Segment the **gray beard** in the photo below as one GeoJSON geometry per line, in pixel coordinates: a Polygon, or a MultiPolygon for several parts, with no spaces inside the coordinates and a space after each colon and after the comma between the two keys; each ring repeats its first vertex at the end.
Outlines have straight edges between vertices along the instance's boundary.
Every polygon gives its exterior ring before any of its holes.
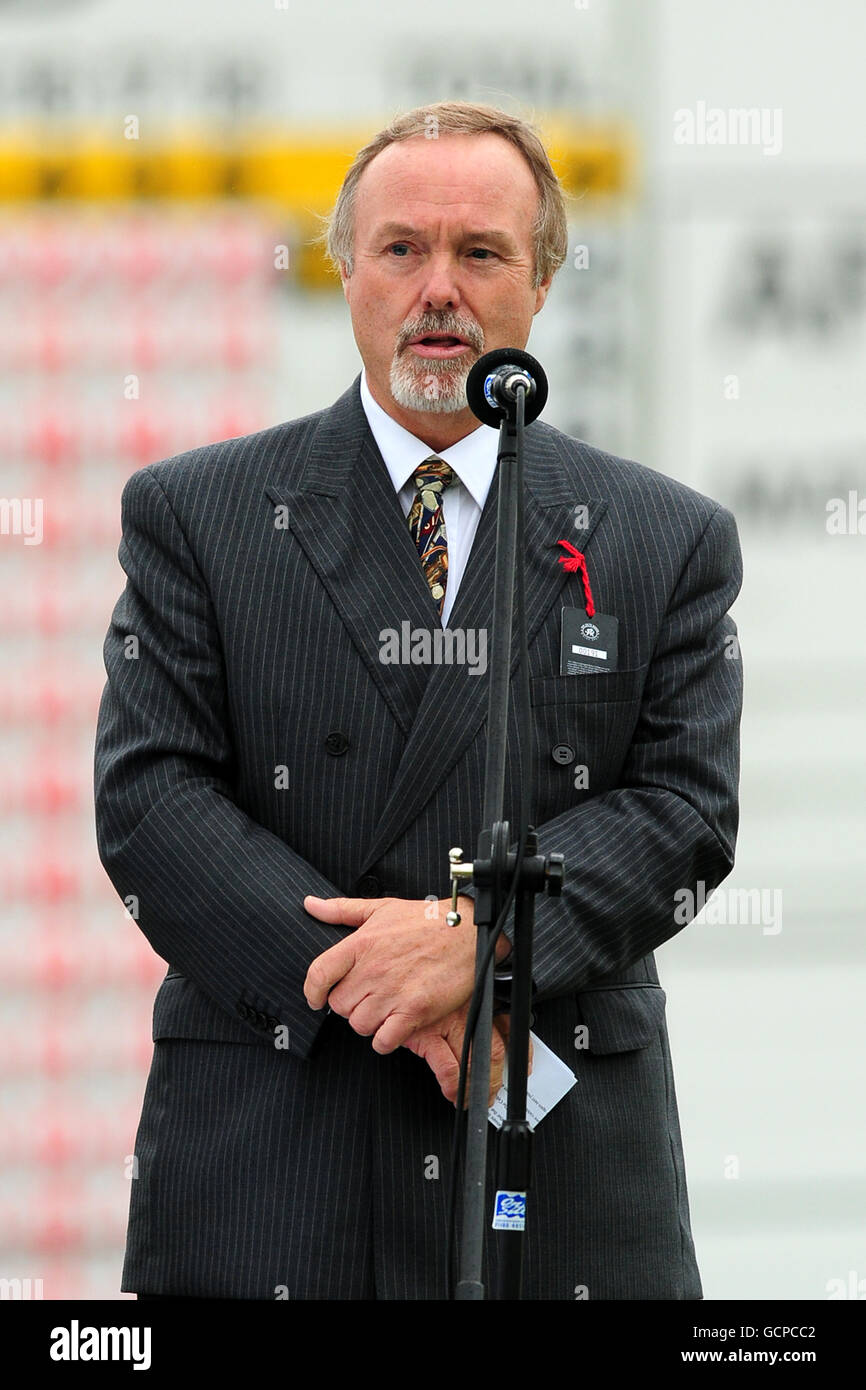
{"type": "Polygon", "coordinates": [[[390,372],[390,389],[395,402],[403,409],[420,412],[443,413],[455,413],[467,407],[466,381],[474,361],[470,361],[466,366],[456,366],[451,362],[440,362],[432,359],[425,363],[415,363],[407,357],[408,350],[394,356],[390,372]]]}

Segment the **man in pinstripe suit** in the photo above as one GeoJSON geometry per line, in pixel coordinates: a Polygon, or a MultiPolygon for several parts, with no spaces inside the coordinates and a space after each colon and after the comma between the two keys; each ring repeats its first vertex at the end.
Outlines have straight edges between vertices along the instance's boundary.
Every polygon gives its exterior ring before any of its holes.
{"type": "MultiPolygon", "coordinates": [[[[449,845],[475,846],[481,822],[487,685],[470,666],[382,660],[384,633],[490,630],[497,434],[476,424],[463,403],[467,370],[483,349],[524,344],[567,246],[563,200],[540,141],[524,123],[485,107],[441,103],[400,117],[356,156],[329,226],[329,250],[339,266],[365,371],[332,407],[239,440],[208,446],[137,472],[124,489],[121,561],[129,578],[105,642],[107,682],[96,737],[96,799],[99,854],[119,894],[137,904],[139,925],[170,966],[154,1005],[154,1055],[141,1118],[122,1288],[153,1296],[330,1299],[424,1299],[444,1296],[443,1238],[454,1081],[474,955],[470,892],[460,929],[445,926],[449,845]],[[432,582],[409,528],[419,477],[432,458],[440,473],[447,568],[432,582]]],[[[526,1256],[526,1296],[533,1299],[700,1299],[664,1007],[652,950],[678,930],[675,894],[702,881],[709,893],[731,869],[736,835],[740,669],[729,610],[742,580],[737,530],[728,511],[671,479],[535,423],[526,432],[526,559],[537,824],[541,851],[563,851],[569,870],[562,898],[537,900],[534,1031],[577,1072],[578,1083],[540,1125],[526,1256]],[[579,576],[558,565],[558,540],[575,537],[576,515],[598,609],[620,622],[617,670],[560,675],[560,611],[585,604],[579,576]]],[[[515,819],[522,767],[514,748],[506,776],[506,814],[515,819]]]]}

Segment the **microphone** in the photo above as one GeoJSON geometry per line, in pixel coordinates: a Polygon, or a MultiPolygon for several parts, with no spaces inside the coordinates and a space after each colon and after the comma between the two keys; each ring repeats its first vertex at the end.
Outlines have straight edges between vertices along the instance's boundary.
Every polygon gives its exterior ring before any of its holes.
{"type": "Polygon", "coordinates": [[[484,423],[498,429],[504,418],[513,413],[513,406],[520,386],[525,387],[524,422],[528,425],[538,417],[546,404],[548,393],[548,382],[541,365],[529,354],[518,349],[504,348],[485,353],[474,365],[467,376],[466,391],[468,404],[473,413],[484,423]]]}

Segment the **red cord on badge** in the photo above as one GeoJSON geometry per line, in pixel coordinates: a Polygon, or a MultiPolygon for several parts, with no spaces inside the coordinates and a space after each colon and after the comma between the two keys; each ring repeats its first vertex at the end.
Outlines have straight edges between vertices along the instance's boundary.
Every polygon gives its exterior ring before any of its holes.
{"type": "Polygon", "coordinates": [[[556,543],[565,547],[570,554],[558,557],[560,562],[567,571],[580,572],[584,591],[587,616],[591,618],[595,611],[595,607],[590,586],[587,565],[584,555],[566,540],[560,540],[556,543]]]}

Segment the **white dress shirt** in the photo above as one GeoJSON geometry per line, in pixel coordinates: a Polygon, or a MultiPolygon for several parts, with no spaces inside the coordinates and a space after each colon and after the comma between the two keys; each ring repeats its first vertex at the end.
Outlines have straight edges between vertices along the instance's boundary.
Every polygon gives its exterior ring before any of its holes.
{"type": "Polygon", "coordinates": [[[398,496],[404,514],[407,518],[417,491],[414,481],[414,474],[419,465],[434,454],[448,463],[457,475],[444,494],[443,507],[448,553],[448,573],[441,622],[446,627],[466,565],[497,463],[498,431],[480,423],[474,431],[447,449],[436,451],[408,431],[382,409],[373,398],[362,371],[360,393],[364,411],[398,496]]]}

